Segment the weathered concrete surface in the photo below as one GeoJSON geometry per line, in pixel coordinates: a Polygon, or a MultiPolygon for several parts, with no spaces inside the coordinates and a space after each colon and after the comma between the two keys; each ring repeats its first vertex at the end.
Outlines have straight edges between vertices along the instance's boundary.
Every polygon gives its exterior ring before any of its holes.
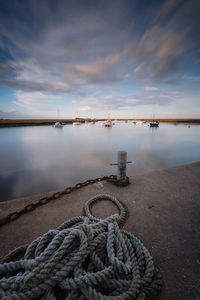
{"type": "MultiPolygon", "coordinates": [[[[83,203],[89,198],[100,193],[108,193],[116,196],[128,206],[130,215],[125,225],[125,228],[139,237],[150,251],[163,276],[164,282],[164,287],[159,299],[164,300],[200,300],[200,163],[196,163],[167,170],[156,171],[131,178],[131,185],[125,188],[118,188],[108,183],[103,183],[103,187],[95,185],[84,188],[73,193],[56,200],[29,213],[12,223],[0,228],[0,255],[4,255],[9,251],[22,244],[28,243],[39,235],[44,233],[51,228],[54,228],[67,219],[73,216],[82,214],[83,203]]],[[[30,202],[37,200],[39,196],[31,198],[11,201],[0,204],[0,211],[2,216],[21,207],[30,202]]],[[[109,202],[103,202],[98,204],[92,209],[95,214],[102,217],[109,215],[116,210],[109,202]]]]}

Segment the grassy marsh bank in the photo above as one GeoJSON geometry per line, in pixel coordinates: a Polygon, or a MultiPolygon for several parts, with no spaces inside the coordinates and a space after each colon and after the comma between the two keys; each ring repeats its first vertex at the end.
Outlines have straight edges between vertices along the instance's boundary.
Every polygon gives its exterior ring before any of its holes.
{"type": "MultiPolygon", "coordinates": [[[[67,124],[71,124],[76,121],[77,121],[77,119],[0,119],[0,128],[3,127],[9,127],[28,126],[35,126],[52,125],[57,122],[61,122],[67,124]]],[[[200,119],[187,118],[173,119],[165,119],[157,118],[156,120],[160,122],[166,123],[185,124],[200,124],[200,119]]],[[[114,119],[120,121],[135,120],[139,120],[147,122],[154,120],[152,119],[124,119],[118,118],[120,119],[114,119]]],[[[80,118],[79,120],[84,123],[86,121],[94,121],[93,119],[80,118]]],[[[101,121],[106,120],[104,119],[95,119],[95,121],[101,121]]]]}

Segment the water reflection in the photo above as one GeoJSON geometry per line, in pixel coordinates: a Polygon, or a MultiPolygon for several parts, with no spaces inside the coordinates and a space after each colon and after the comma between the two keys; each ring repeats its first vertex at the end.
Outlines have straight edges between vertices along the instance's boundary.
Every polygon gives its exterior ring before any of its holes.
{"type": "Polygon", "coordinates": [[[158,127],[149,127],[149,129],[152,133],[158,130],[160,128],[158,127]]]}
{"type": "Polygon", "coordinates": [[[14,198],[62,188],[86,179],[113,173],[116,170],[108,165],[116,160],[116,152],[120,150],[127,150],[128,156],[134,163],[128,166],[128,170],[129,174],[167,167],[196,161],[200,159],[200,141],[198,138],[200,131],[200,126],[191,126],[189,130],[185,125],[160,124],[160,128],[152,127],[148,127],[147,124],[141,126],[130,123],[121,123],[117,122],[112,128],[106,128],[100,123],[94,125],[88,124],[77,126],[66,125],[61,130],[50,126],[15,128],[6,128],[0,129],[1,134],[0,145],[0,189],[1,201],[14,198]]]}

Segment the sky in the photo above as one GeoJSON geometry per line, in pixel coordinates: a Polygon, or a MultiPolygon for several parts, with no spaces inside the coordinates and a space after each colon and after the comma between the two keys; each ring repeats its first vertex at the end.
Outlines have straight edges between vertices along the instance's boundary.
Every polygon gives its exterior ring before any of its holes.
{"type": "Polygon", "coordinates": [[[200,118],[200,20],[199,16],[200,6],[200,0],[107,0],[103,1],[73,0],[0,0],[0,118],[62,118],[83,117],[104,118],[108,116],[115,118],[148,118],[154,116],[161,118],[200,118]]]}

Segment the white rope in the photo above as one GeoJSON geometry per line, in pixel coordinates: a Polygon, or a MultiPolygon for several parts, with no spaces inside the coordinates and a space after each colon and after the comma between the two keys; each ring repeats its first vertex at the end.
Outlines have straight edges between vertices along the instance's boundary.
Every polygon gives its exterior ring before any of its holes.
{"type": "Polygon", "coordinates": [[[148,251],[141,242],[134,235],[119,228],[120,224],[125,220],[126,211],[124,205],[114,197],[109,195],[99,195],[87,201],[84,208],[86,216],[75,217],[65,222],[55,230],[51,230],[36,239],[27,247],[21,259],[14,260],[15,253],[19,254],[20,249],[18,249],[7,257],[0,265],[0,299],[5,300],[14,300],[35,299],[52,300],[56,299],[73,300],[77,299],[84,300],[132,300],[134,299],[141,300],[154,298],[159,292],[162,284],[160,276],[154,266],[152,258],[148,251]],[[90,208],[95,202],[102,200],[107,200],[112,201],[118,208],[120,212],[105,219],[98,219],[91,214],[90,208]]]}

